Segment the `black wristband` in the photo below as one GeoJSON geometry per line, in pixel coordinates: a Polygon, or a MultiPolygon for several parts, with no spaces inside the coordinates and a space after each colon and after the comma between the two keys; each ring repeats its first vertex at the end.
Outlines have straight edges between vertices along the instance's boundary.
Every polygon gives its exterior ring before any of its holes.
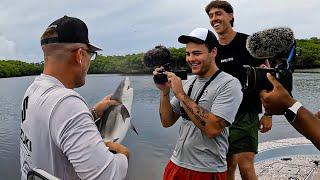
{"type": "Polygon", "coordinates": [[[272,115],[271,115],[266,112],[265,112],[263,116],[265,116],[271,118],[272,118],[272,115]]]}
{"type": "Polygon", "coordinates": [[[98,115],[96,110],[93,106],[93,108],[91,108],[91,113],[93,116],[94,120],[98,119],[98,115]]]}

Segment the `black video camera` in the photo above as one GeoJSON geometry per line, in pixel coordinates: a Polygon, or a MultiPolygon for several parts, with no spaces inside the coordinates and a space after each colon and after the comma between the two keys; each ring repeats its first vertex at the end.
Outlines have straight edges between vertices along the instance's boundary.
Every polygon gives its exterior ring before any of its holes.
{"type": "Polygon", "coordinates": [[[259,91],[262,90],[267,90],[269,91],[273,89],[272,85],[267,78],[266,74],[269,73],[275,77],[284,87],[288,92],[292,92],[292,78],[293,68],[288,67],[290,68],[287,69],[283,64],[279,64],[274,68],[267,68],[253,67],[246,65],[243,66],[245,70],[247,79],[246,80],[244,87],[244,89],[255,89],[259,91]]]}
{"type": "Polygon", "coordinates": [[[156,48],[150,50],[145,53],[143,58],[145,66],[150,68],[161,67],[157,75],[154,75],[153,79],[156,84],[163,84],[167,82],[168,82],[167,75],[163,73],[167,71],[168,71],[172,72],[183,80],[187,80],[187,70],[185,69],[181,69],[173,67],[173,63],[171,59],[170,51],[164,46],[159,45],[159,46],[154,47],[156,48]]]}
{"type": "Polygon", "coordinates": [[[272,68],[268,68],[252,67],[245,65],[243,66],[245,70],[246,74],[246,81],[244,85],[244,89],[267,90],[272,90],[273,86],[272,85],[267,78],[266,74],[269,73],[275,77],[284,87],[291,94],[293,84],[292,83],[292,76],[294,69],[292,63],[295,59],[296,55],[296,42],[294,38],[294,32],[289,28],[284,28],[274,28],[261,31],[255,33],[248,38],[246,43],[246,47],[250,54],[254,57],[260,59],[268,59],[272,68]]]}

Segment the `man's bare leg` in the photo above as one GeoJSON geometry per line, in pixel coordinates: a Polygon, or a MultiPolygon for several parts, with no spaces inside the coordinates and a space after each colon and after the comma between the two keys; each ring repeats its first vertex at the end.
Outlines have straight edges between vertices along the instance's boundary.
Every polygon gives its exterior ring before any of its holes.
{"type": "Polygon", "coordinates": [[[254,159],[255,153],[253,152],[242,152],[237,154],[237,163],[238,163],[241,176],[242,180],[257,180],[257,178],[254,167],[254,159]]]}
{"type": "Polygon", "coordinates": [[[237,154],[235,154],[233,155],[227,156],[227,168],[228,166],[227,175],[227,179],[230,180],[235,180],[235,173],[237,166],[238,162],[237,164],[237,154]]]}

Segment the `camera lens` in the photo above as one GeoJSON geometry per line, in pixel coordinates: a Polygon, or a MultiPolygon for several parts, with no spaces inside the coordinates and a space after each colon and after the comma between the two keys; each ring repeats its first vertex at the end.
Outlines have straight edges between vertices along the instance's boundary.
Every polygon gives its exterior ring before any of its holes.
{"type": "Polygon", "coordinates": [[[153,78],[155,83],[158,84],[166,84],[164,83],[168,82],[167,75],[162,73],[160,73],[156,75],[155,74],[153,78]]]}

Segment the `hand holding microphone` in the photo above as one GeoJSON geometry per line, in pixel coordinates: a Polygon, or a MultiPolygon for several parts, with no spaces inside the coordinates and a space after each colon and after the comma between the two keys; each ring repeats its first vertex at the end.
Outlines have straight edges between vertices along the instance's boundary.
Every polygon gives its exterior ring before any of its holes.
{"type": "Polygon", "coordinates": [[[260,91],[260,94],[261,100],[266,112],[271,115],[280,115],[284,114],[285,110],[287,109],[295,103],[295,101],[286,90],[275,78],[275,77],[268,73],[267,72],[267,77],[268,79],[271,83],[273,87],[274,88],[270,91],[264,90],[260,91]]]}

